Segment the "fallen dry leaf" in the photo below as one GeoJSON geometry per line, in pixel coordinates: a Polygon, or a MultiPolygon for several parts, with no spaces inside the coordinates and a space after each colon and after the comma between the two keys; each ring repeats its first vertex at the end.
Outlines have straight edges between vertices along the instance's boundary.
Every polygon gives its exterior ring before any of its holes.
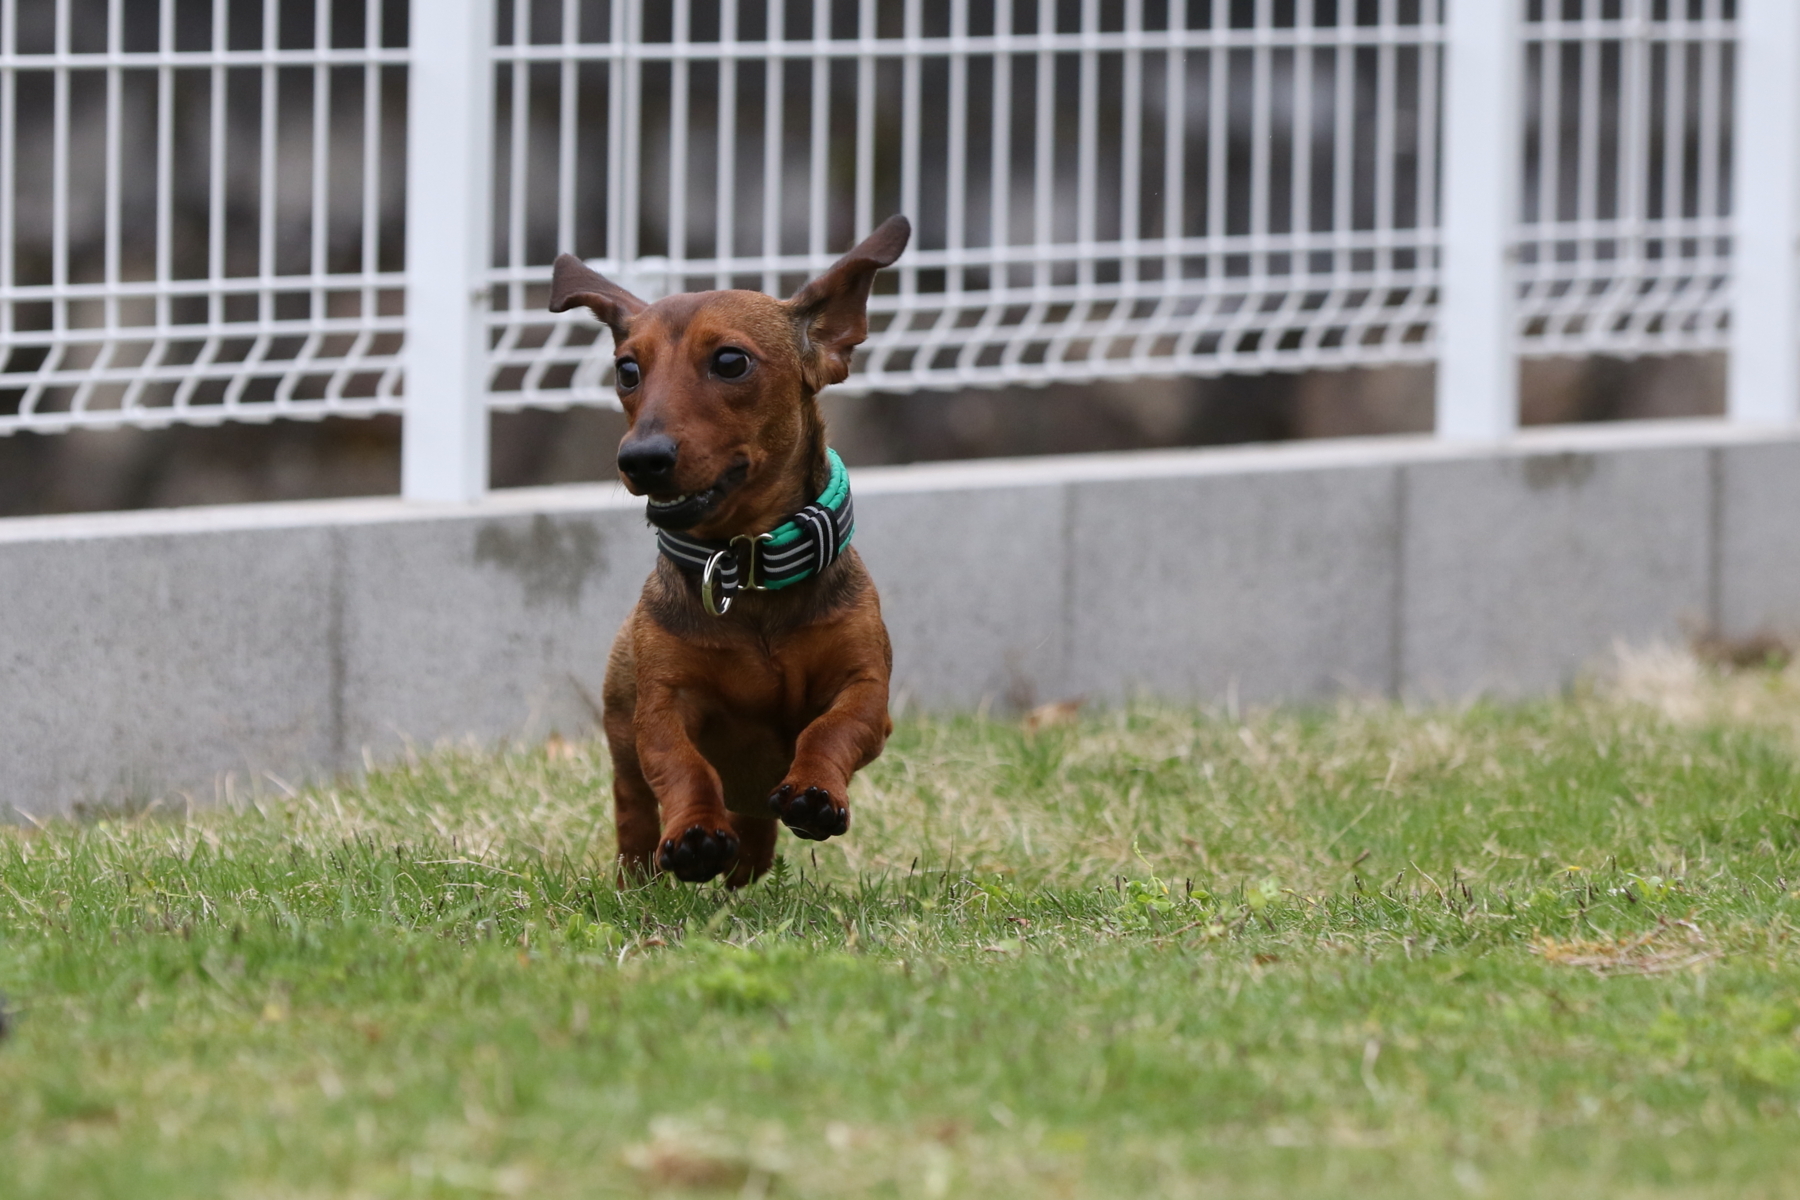
{"type": "Polygon", "coordinates": [[[1079,697],[1038,706],[1030,710],[1023,719],[1023,727],[1028,732],[1036,732],[1042,729],[1074,723],[1084,703],[1084,698],[1079,697]]]}
{"type": "Polygon", "coordinates": [[[1612,940],[1563,940],[1540,938],[1534,940],[1532,949],[1547,961],[1558,965],[1588,969],[1602,975],[1657,975],[1692,969],[1723,956],[1721,951],[1711,947],[1697,927],[1686,921],[1660,922],[1658,927],[1638,937],[1612,940]]]}
{"type": "Polygon", "coordinates": [[[681,1129],[672,1125],[656,1123],[650,1141],[627,1148],[623,1155],[625,1163],[652,1185],[667,1188],[702,1189],[736,1189],[745,1184],[752,1165],[740,1154],[700,1132],[681,1129]]]}

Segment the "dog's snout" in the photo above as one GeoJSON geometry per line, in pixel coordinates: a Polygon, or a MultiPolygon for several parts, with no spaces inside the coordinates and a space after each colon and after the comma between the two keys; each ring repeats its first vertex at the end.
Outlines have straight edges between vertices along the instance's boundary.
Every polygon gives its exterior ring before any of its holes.
{"type": "Polygon", "coordinates": [[[621,446],[617,460],[620,469],[636,488],[646,492],[665,490],[671,485],[678,456],[677,443],[667,435],[651,435],[630,440],[621,446]]]}

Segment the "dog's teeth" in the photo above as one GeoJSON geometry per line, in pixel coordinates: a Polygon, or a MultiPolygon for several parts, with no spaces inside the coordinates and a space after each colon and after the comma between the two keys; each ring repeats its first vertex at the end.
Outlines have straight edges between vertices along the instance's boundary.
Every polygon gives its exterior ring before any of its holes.
{"type": "Polygon", "coordinates": [[[684,494],[668,500],[659,500],[652,498],[649,502],[652,507],[670,507],[677,506],[691,499],[691,494],[684,494]]]}

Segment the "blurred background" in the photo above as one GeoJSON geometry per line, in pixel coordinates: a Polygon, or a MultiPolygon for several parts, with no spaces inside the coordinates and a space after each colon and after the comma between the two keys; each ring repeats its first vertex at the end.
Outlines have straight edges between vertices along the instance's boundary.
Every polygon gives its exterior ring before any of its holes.
{"type": "MultiPolygon", "coordinates": [[[[1005,0],[697,0],[617,6],[598,0],[500,0],[496,45],[576,52],[496,65],[494,254],[498,344],[526,355],[562,336],[527,324],[543,307],[542,264],[567,247],[593,260],[664,256],[722,264],[665,277],[662,286],[793,284],[800,257],[846,246],[861,214],[915,206],[916,249],[1054,241],[1305,236],[1375,230],[1413,239],[1375,267],[1334,258],[1330,271],[1411,271],[1412,301],[1430,307],[1431,232],[1436,222],[1436,5],[1415,0],[1121,0],[1007,4],[1005,0]],[[977,59],[958,83],[947,60],[926,59],[909,83],[898,60],[875,65],[868,123],[877,146],[859,167],[857,124],[815,114],[858,109],[856,64],[648,61],[623,85],[604,49],[622,36],[645,44],[738,39],[855,37],[871,19],[876,37],[1147,31],[1193,35],[1273,29],[1276,49],[1190,53],[1180,76],[1174,54],[1020,55],[1004,81],[977,59]],[[1092,157],[1031,150],[1082,122],[1141,141],[1141,155],[1110,135],[1092,157]],[[783,257],[780,271],[732,272],[724,263],[748,249],[783,257]],[[1371,33],[1399,29],[1418,43],[1382,51],[1371,33]],[[635,166],[616,152],[621,120],[635,129],[635,166]],[[1171,171],[1192,181],[1178,206],[1163,205],[1171,171]],[[1359,131],[1378,106],[1393,117],[1378,136],[1359,131]],[[822,119],[824,159],[807,157],[822,119]]],[[[0,515],[396,493],[400,484],[399,335],[377,331],[332,349],[321,322],[395,318],[406,220],[406,66],[364,52],[405,50],[408,6],[401,0],[15,0],[6,4],[4,239],[8,357],[0,377],[0,415],[137,409],[129,418],[85,427],[0,425],[0,515]],[[258,307],[302,331],[291,337],[218,334],[258,307]],[[137,361],[169,371],[137,385],[79,382],[137,361]],[[238,378],[182,375],[192,364],[243,364],[238,378]],[[201,294],[217,281],[248,281],[242,293],[201,294]],[[151,329],[132,352],[116,328],[151,329]],[[335,377],[306,369],[331,354],[335,377]]],[[[1304,351],[1212,363],[1201,373],[1059,382],[829,394],[822,401],[837,445],[851,465],[1429,432],[1435,371],[1413,333],[1326,369],[1304,351]]],[[[1729,212],[1730,44],[1684,39],[1678,24],[1729,21],[1731,4],[1696,0],[1687,15],[1653,0],[1530,0],[1526,21],[1588,20],[1586,34],[1527,45],[1522,219],[1706,217],[1729,212]],[[1664,20],[1644,41],[1638,74],[1625,20],[1664,20]]],[[[1548,343],[1523,362],[1519,417],[1525,425],[1716,415],[1724,410],[1725,358],[1702,337],[1658,343],[1654,333],[1559,356],[1548,343]]],[[[611,479],[622,417],[571,379],[573,359],[551,367],[549,401],[506,402],[518,384],[496,375],[490,481],[502,488],[611,479]]],[[[1106,280],[1149,278],[1127,252],[1054,268],[1106,280]]],[[[1302,270],[1299,253],[1243,269],[1278,299],[1302,270]]],[[[1189,269],[1199,288],[1240,270],[1214,261],[1189,269]]],[[[1004,268],[968,272],[963,287],[1001,287],[1004,268]]],[[[605,352],[590,330],[567,343],[591,359],[605,352]]],[[[925,270],[907,286],[947,287],[925,270]]]]}

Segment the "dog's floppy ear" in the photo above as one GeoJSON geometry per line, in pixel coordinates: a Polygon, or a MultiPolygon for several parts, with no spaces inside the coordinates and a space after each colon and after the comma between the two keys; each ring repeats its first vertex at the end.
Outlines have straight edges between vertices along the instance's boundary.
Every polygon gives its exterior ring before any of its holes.
{"type": "Polygon", "coordinates": [[[864,341],[868,330],[866,307],[875,272],[892,264],[905,249],[912,228],[905,215],[894,215],[887,220],[825,272],[801,288],[787,303],[801,336],[803,369],[813,392],[848,378],[853,348],[864,341]]]}
{"type": "Polygon", "coordinates": [[[580,305],[588,307],[598,319],[610,327],[616,343],[623,342],[628,335],[631,319],[648,307],[647,303],[594,271],[574,255],[563,253],[555,260],[548,311],[559,313],[580,305]]]}

